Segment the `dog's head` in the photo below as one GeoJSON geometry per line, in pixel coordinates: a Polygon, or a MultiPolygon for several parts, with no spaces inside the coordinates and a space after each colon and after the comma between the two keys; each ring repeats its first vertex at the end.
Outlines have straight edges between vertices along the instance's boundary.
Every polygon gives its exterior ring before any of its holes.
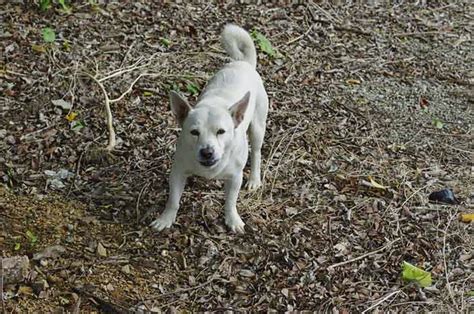
{"type": "Polygon", "coordinates": [[[188,102],[177,93],[172,91],[170,95],[171,108],[179,124],[182,128],[181,136],[184,144],[194,153],[194,157],[203,167],[213,167],[219,162],[227,148],[229,147],[234,137],[234,129],[238,127],[242,121],[250,99],[250,92],[248,92],[238,101],[228,109],[223,108],[219,106],[200,106],[196,108],[191,107],[188,102]]]}

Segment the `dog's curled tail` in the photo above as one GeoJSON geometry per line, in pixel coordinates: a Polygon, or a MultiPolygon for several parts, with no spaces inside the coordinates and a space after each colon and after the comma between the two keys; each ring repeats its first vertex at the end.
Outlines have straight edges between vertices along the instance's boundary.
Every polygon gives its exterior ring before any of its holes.
{"type": "Polygon", "coordinates": [[[225,26],[225,27],[222,33],[221,41],[224,48],[233,60],[238,61],[245,61],[251,64],[255,69],[256,67],[257,58],[256,49],[252,39],[247,31],[236,25],[229,24],[225,26]]]}

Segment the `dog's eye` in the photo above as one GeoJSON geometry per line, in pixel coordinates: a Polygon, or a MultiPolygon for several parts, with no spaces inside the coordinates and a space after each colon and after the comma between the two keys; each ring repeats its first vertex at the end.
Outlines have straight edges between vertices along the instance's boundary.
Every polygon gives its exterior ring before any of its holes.
{"type": "Polygon", "coordinates": [[[198,130],[191,130],[191,132],[190,133],[195,136],[199,136],[199,134],[200,134],[198,130]]]}
{"type": "Polygon", "coordinates": [[[220,135],[225,133],[225,130],[224,129],[220,129],[217,131],[217,135],[220,135]]]}

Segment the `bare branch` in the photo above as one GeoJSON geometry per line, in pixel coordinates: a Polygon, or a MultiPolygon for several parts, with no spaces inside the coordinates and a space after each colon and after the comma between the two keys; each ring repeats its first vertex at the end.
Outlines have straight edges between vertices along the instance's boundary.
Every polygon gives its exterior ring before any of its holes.
{"type": "Polygon", "coordinates": [[[384,250],[388,247],[392,246],[392,245],[400,240],[399,238],[390,242],[384,246],[376,250],[362,255],[357,257],[350,260],[345,261],[331,265],[328,267],[326,268],[331,269],[333,269],[340,266],[347,264],[363,259],[367,257],[378,253],[384,250]]]}
{"type": "Polygon", "coordinates": [[[113,119],[110,107],[110,100],[106,90],[105,89],[104,85],[94,76],[90,74],[85,72],[86,73],[84,74],[88,76],[98,84],[104,96],[105,102],[106,118],[107,128],[109,136],[108,144],[106,148],[107,151],[112,151],[116,144],[116,139],[115,132],[113,126],[113,119]]]}

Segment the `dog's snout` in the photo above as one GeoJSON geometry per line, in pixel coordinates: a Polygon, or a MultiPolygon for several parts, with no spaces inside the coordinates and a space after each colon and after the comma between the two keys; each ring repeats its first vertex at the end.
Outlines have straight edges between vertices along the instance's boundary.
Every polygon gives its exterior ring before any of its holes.
{"type": "Polygon", "coordinates": [[[214,149],[211,147],[205,147],[207,148],[203,148],[200,150],[200,154],[203,159],[212,159],[214,154],[214,149]]]}

